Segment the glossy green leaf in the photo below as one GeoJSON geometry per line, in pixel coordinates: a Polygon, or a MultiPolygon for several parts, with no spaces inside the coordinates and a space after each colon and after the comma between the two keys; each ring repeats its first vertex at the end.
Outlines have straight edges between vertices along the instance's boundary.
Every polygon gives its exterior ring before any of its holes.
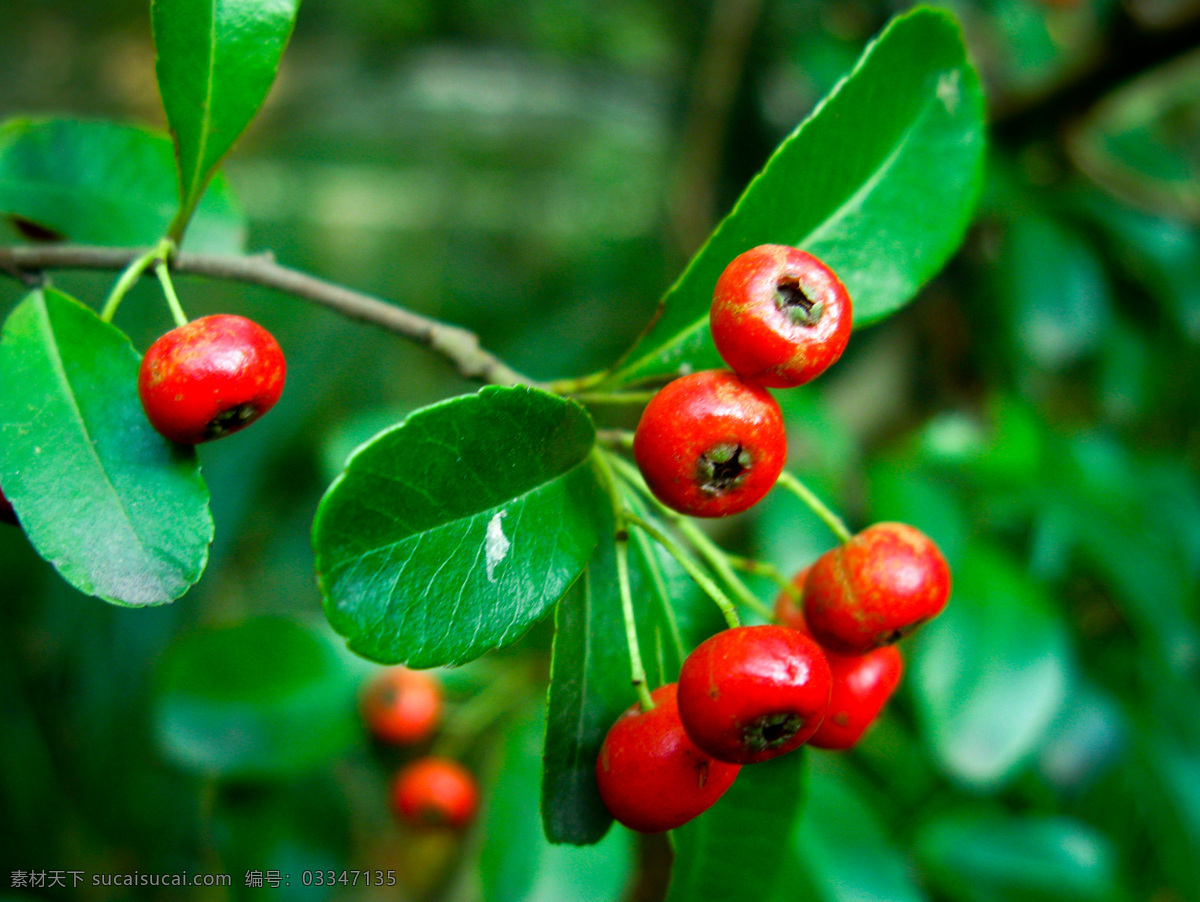
{"type": "MultiPolygon", "coordinates": [[[[595,843],[606,833],[612,820],[599,798],[594,773],[596,757],[609,727],[625,709],[636,702],[621,603],[611,516],[606,518],[601,538],[585,573],[557,607],[543,774],[543,816],[546,835],[552,842],[595,843]]],[[[641,653],[652,687],[676,680],[683,657],[703,638],[718,628],[718,609],[706,598],[698,598],[689,576],[665,550],[640,530],[633,529],[629,545],[629,574],[641,653]]]]}
{"type": "Polygon", "coordinates": [[[947,12],[920,7],[892,22],[861,58],[855,69],[798,129],[784,141],[666,295],[656,318],[609,379],[621,383],[651,376],[721,365],[708,334],[707,319],[714,284],[727,263],[744,250],[765,242],[799,246],[819,256],[839,274],[852,296],[856,326],[883,318],[910,300],[919,288],[940,269],[959,244],[971,216],[979,188],[984,139],[982,98],[976,74],[968,63],[958,26],[947,12]]]}
{"type": "Polygon", "coordinates": [[[181,205],[180,214],[172,228],[172,237],[179,238],[211,175],[262,105],[272,84],[295,21],[300,0],[155,0],[151,4],[158,86],[177,151],[181,205]]]}
{"type": "Polygon", "coordinates": [[[1044,740],[1064,700],[1071,675],[1071,659],[1065,627],[1040,585],[997,551],[979,547],[969,549],[954,569],[954,586],[948,608],[920,632],[912,654],[909,684],[915,692],[923,735],[945,772],[962,783],[981,790],[997,787],[1012,777],[1044,740]]]}
{"type": "Polygon", "coordinates": [[[33,292],[8,316],[0,342],[0,468],[3,485],[33,546],[78,590],[120,604],[137,606],[167,603],[182,595],[202,574],[214,528],[194,449],[169,443],[152,429],[142,410],[135,386],[140,357],[123,334],[67,295],[48,289],[33,292]]]}
{"type": "Polygon", "coordinates": [[[462,663],[515,640],[565,593],[582,571],[598,539],[598,505],[606,505],[586,460],[594,441],[594,427],[578,404],[535,389],[486,387],[476,395],[459,397],[420,410],[358,450],[321,502],[314,525],[318,577],[329,621],[355,651],[374,660],[423,667],[462,663]]]}
{"type": "Polygon", "coordinates": [[[483,847],[480,853],[479,872],[485,902],[615,902],[621,898],[633,868],[633,846],[631,833],[622,829],[613,830],[601,843],[585,848],[550,844],[543,836],[539,821],[538,792],[542,738],[546,714],[540,709],[512,726],[505,744],[501,765],[490,791],[483,826],[483,847]]]}
{"type": "Polygon", "coordinates": [[[191,770],[223,776],[284,776],[327,763],[362,735],[355,711],[355,693],[360,670],[330,637],[299,621],[262,617],[229,626],[207,627],[182,635],[168,650],[159,665],[154,701],[154,725],[159,742],[170,759],[191,770]]]}
{"type": "MultiPolygon", "coordinates": [[[[169,138],[144,129],[101,121],[18,118],[0,124],[0,215],[27,233],[84,244],[139,247],[154,244],[165,234],[177,204],[174,152],[169,138]]],[[[246,225],[224,178],[215,178],[197,208],[185,248],[191,252],[238,253],[244,248],[246,225]]]]}
{"type": "MultiPolygon", "coordinates": [[[[801,880],[812,889],[811,899],[823,902],[857,902],[874,899],[896,902],[920,902],[925,896],[913,879],[909,862],[883,824],[877,811],[849,779],[829,764],[828,753],[814,752],[802,813],[791,840],[800,874],[786,885],[790,887],[801,880]]],[[[797,898],[795,892],[783,891],[772,897],[773,902],[797,898]]]]}
{"type": "Polygon", "coordinates": [[[777,886],[788,852],[784,838],[790,834],[804,800],[805,751],[799,751],[743,768],[730,788],[712,808],[673,832],[676,853],[666,902],[735,902],[766,897],[777,886]]]}
{"type": "Polygon", "coordinates": [[[934,882],[949,898],[963,902],[1101,902],[1118,898],[1116,857],[1108,839],[1087,825],[1065,817],[1015,816],[966,811],[943,816],[921,827],[916,844],[921,863],[934,882]]]}

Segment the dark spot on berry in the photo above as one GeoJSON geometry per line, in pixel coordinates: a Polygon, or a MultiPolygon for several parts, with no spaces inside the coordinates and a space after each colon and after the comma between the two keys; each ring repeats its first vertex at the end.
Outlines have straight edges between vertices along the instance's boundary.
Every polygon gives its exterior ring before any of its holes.
{"type": "Polygon", "coordinates": [[[257,414],[257,407],[249,402],[224,410],[211,420],[205,430],[204,437],[205,441],[216,439],[237,431],[247,425],[257,414]]]}
{"type": "Polygon", "coordinates": [[[743,729],[742,742],[743,746],[752,751],[762,751],[779,747],[793,737],[802,725],[801,717],[792,713],[767,714],[751,722],[743,729]]]}
{"type": "Polygon", "coordinates": [[[700,489],[709,495],[721,495],[737,487],[743,480],[753,461],[752,455],[739,444],[726,443],[715,446],[702,454],[697,462],[697,476],[700,489]]]}
{"type": "Polygon", "coordinates": [[[791,277],[785,277],[778,282],[776,288],[776,305],[793,323],[806,326],[816,325],[822,318],[824,306],[820,301],[815,301],[803,290],[798,279],[791,277]]]}

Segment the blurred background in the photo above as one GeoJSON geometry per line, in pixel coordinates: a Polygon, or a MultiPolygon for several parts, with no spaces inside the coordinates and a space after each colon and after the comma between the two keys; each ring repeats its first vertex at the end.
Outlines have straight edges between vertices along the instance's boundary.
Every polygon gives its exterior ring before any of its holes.
{"type": "MultiPolygon", "coordinates": [[[[911,521],[940,542],[956,574],[951,608],[911,643],[904,686],[883,720],[851,755],[810,752],[809,805],[791,842],[797,881],[779,899],[1200,901],[1200,431],[1200,4],[1183,0],[975,0],[953,4],[988,92],[992,145],[980,213],[958,257],[903,313],[859,333],[830,375],[786,399],[792,465],[858,528],[880,518],[911,521]]],[[[538,839],[536,702],[543,694],[550,630],[541,625],[514,648],[442,676],[450,703],[445,742],[480,775],[492,804],[465,837],[400,827],[388,812],[387,778],[406,755],[371,742],[354,711],[357,687],[378,668],[344,654],[323,625],[308,535],[317,501],[356,444],[418,406],[472,389],[434,355],[296,300],[250,289],[182,279],[179,291],[189,315],[233,311],[259,319],[278,336],[289,358],[288,392],[256,428],[200,450],[218,530],[207,575],[179,602],[159,609],[126,610],[77,594],[29,549],[18,530],[0,529],[0,899],[596,899],[654,890],[627,838],[590,859],[538,839]],[[95,887],[93,874],[230,874],[232,887],[95,887]],[[306,873],[352,869],[395,874],[393,886],[322,885],[306,873]],[[67,887],[19,887],[29,872],[62,872],[67,887]],[[291,882],[247,887],[272,871],[291,882]],[[481,694],[501,680],[505,704],[481,694]]],[[[640,330],[664,290],[771,151],[845,71],[899,5],[865,0],[305,0],[276,88],[225,169],[249,222],[249,249],[468,328],[516,368],[538,378],[584,374],[612,362],[640,330]]],[[[0,116],[55,113],[164,125],[155,85],[147,2],[0,1],[0,116]]],[[[789,498],[773,498],[761,512],[720,527],[725,546],[795,570],[832,543],[824,528],[789,498]]],[[[117,321],[142,348],[171,323],[152,285],[126,299],[117,321]]],[[[57,284],[98,305],[113,277],[63,273],[57,284]]],[[[21,294],[0,282],[1,315],[21,294]]]]}

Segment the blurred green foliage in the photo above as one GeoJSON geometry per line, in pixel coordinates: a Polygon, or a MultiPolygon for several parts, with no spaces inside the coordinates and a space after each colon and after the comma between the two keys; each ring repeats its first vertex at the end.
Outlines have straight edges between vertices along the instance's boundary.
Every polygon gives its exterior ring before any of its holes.
{"type": "MultiPolygon", "coordinates": [[[[788,843],[794,880],[817,900],[1200,899],[1200,432],[1200,157],[1195,8],[1150,0],[977,0],[953,3],[988,89],[994,142],[984,203],[964,250],[913,306],[854,337],[842,363],[789,404],[792,465],[857,525],[884,518],[912,521],[943,545],[957,577],[948,614],[912,640],[902,696],[853,754],[806,753],[805,805],[788,843]]],[[[527,703],[543,689],[550,629],[543,624],[513,649],[447,674],[451,732],[496,799],[477,832],[462,843],[415,835],[390,821],[385,786],[394,759],[347,725],[365,664],[326,649],[308,539],[314,507],[348,451],[405,412],[465,388],[441,360],[384,334],[290,299],[222,284],[180,281],[190,315],[232,310],[267,322],[289,352],[289,391],[257,428],[201,451],[218,531],[206,577],[174,606],[128,611],[78,596],[10,528],[0,532],[0,866],[0,893],[18,871],[230,873],[231,890],[129,888],[126,899],[566,898],[642,861],[638,886],[653,899],[663,845],[614,839],[577,857],[537,837],[536,719],[527,703]],[[393,869],[397,887],[306,887],[297,875],[320,869],[393,869]],[[246,714],[246,741],[211,744],[212,712],[226,705],[246,714]],[[247,871],[292,872],[290,887],[244,889],[247,871]],[[495,851],[500,843],[528,844],[526,868],[515,870],[495,851]],[[271,658],[251,661],[244,631],[270,635],[271,658]],[[322,726],[278,742],[308,716],[322,726]],[[215,643],[234,658],[204,665],[215,643]]],[[[592,3],[587,0],[305,0],[278,85],[225,171],[251,222],[248,248],[478,331],[484,344],[533,377],[573,375],[608,364],[630,343],[686,260],[775,145],[831,86],[896,8],[878,1],[592,3]]],[[[146,3],[0,2],[0,114],[69,112],[161,126],[146,3]]],[[[831,541],[790,498],[773,498],[761,513],[720,527],[722,543],[793,570],[831,541]]],[[[141,348],[170,323],[151,286],[140,286],[126,300],[121,324],[141,348]]],[[[61,273],[54,281],[80,298],[102,298],[109,276],[61,273]]],[[[12,898],[114,898],[111,889],[11,889],[12,898]]],[[[0,309],[7,316],[22,290],[2,282],[0,309]]]]}

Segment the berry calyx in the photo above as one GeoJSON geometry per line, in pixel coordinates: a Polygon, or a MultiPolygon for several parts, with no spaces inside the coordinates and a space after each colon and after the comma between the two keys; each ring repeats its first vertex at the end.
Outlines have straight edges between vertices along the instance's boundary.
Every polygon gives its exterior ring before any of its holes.
{"type": "Polygon", "coordinates": [[[634,434],[633,451],[639,468],[653,494],[672,510],[697,517],[721,517],[746,510],[758,502],[774,485],[786,461],[786,437],[782,414],[777,402],[765,389],[726,370],[708,370],[681,377],[667,384],[648,402],[634,434]]]}
{"type": "Polygon", "coordinates": [[[810,636],[783,626],[765,625],[731,628],[714,635],[696,647],[683,664],[678,685],[679,714],[689,736],[704,751],[721,761],[749,764],[779,756],[803,744],[817,729],[830,702],[831,672],[822,649],[810,636]]]}
{"type": "Polygon", "coordinates": [[[712,806],[732,784],[741,766],[716,760],[697,747],[684,730],[677,707],[677,684],[671,683],[658,688],[651,695],[655,708],[644,711],[636,704],[624,712],[609,729],[596,761],[596,778],[601,799],[613,817],[628,828],[645,833],[656,833],[681,826],[712,806]]]}
{"type": "Polygon", "coordinates": [[[737,373],[769,387],[794,387],[818,377],[841,356],[849,339],[852,325],[852,304],[848,293],[836,274],[819,259],[799,249],[783,245],[766,244],[750,249],[734,259],[717,280],[710,312],[710,327],[714,343],[723,360],[737,373]]]}
{"type": "MultiPolygon", "coordinates": [[[[888,645],[861,655],[844,655],[825,650],[831,676],[831,692],[828,710],[819,727],[808,741],[810,746],[833,750],[845,750],[855,745],[879,715],[899,684],[903,671],[903,659],[898,646],[888,645]]],[[[808,633],[802,610],[796,603],[791,594],[785,591],[778,596],[775,607],[776,616],[785,626],[808,633]]],[[[806,568],[793,577],[792,584],[802,591],[810,568],[806,568]]]]}
{"type": "Polygon", "coordinates": [[[479,806],[479,789],[476,779],[465,767],[452,759],[437,757],[426,757],[414,761],[397,772],[391,785],[391,799],[394,811],[404,821],[416,827],[446,827],[458,830],[465,829],[473,821],[479,806]]]}
{"type": "Polygon", "coordinates": [[[823,554],[813,565],[806,579],[803,595],[804,618],[813,637],[825,648],[843,654],[860,654],[893,643],[942,611],[949,598],[951,579],[948,565],[934,542],[918,530],[908,524],[885,522],[870,526],[841,545],[823,554]]]}
{"type": "Polygon", "coordinates": [[[196,444],[220,438],[247,427],[273,407],[282,393],[286,371],[284,356],[277,342],[265,329],[242,316],[222,314],[198,318],[168,332],[155,341],[143,357],[138,378],[138,390],[144,411],[156,430],[170,440],[186,444],[196,444]]]}
{"type": "Polygon", "coordinates": [[[398,666],[386,669],[368,683],[361,697],[360,707],[363,718],[370,732],[382,741],[395,744],[414,744],[429,739],[439,724],[443,704],[440,684],[434,677],[425,672],[398,666]]]}

